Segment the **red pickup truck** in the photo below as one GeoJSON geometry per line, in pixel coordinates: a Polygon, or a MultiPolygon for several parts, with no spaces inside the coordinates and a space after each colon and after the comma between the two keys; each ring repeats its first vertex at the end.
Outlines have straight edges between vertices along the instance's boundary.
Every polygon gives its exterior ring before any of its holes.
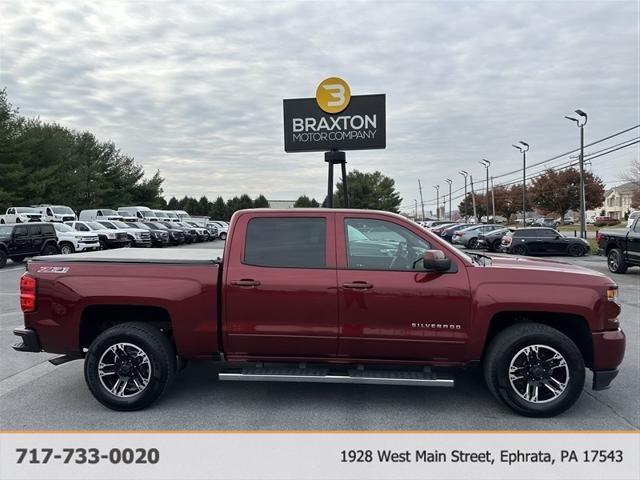
{"type": "Polygon", "coordinates": [[[94,396],[107,407],[120,411],[145,408],[167,390],[183,360],[213,359],[221,362],[219,380],[254,381],[326,382],[453,387],[453,369],[480,362],[490,391],[516,412],[530,416],[553,416],[569,408],[582,393],[586,367],[593,371],[593,389],[608,389],[624,356],[625,337],[618,324],[617,285],[605,275],[559,262],[464,253],[400,215],[373,211],[321,209],[272,210],[259,208],[235,213],[224,250],[146,250],[130,249],[31,259],[21,280],[21,301],[25,326],[14,331],[21,339],[13,348],[20,351],[61,353],[54,364],[84,357],[85,380],[94,396]]]}

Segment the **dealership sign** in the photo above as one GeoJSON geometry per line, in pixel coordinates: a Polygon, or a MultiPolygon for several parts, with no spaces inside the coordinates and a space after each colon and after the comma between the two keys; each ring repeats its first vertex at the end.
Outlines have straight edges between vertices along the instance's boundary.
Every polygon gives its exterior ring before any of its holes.
{"type": "Polygon", "coordinates": [[[284,99],[284,131],[286,152],[298,152],[344,150],[377,149],[386,148],[385,94],[352,96],[348,84],[338,77],[331,77],[320,83],[316,91],[316,98],[292,99],[284,99]]]}

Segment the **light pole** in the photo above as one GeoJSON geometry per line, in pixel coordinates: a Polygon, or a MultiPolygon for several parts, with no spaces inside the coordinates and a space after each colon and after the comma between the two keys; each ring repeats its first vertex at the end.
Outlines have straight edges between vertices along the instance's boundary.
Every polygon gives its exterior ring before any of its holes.
{"type": "Polygon", "coordinates": [[[495,199],[494,192],[493,175],[491,178],[491,193],[492,209],[493,221],[495,225],[495,215],[496,217],[495,208],[495,199]]]}
{"type": "Polygon", "coordinates": [[[585,193],[584,170],[584,127],[587,123],[588,117],[584,111],[578,109],[574,111],[581,117],[582,121],[573,117],[565,116],[568,120],[575,122],[580,129],[580,152],[579,161],[580,183],[580,238],[586,238],[585,213],[586,204],[585,193]]]}
{"type": "Polygon", "coordinates": [[[436,209],[437,211],[437,220],[440,220],[439,200],[439,185],[435,185],[434,188],[436,189],[437,195],[436,209]]]}
{"type": "MultiPolygon", "coordinates": [[[[422,190],[421,183],[420,179],[418,179],[419,190],[421,202],[422,218],[423,222],[425,218],[424,205],[422,190]]],[[[417,218],[417,214],[416,212],[416,216],[417,218]]]]}
{"type": "Polygon", "coordinates": [[[479,163],[483,165],[485,167],[486,173],[486,188],[485,192],[486,196],[486,218],[488,224],[489,222],[489,166],[490,168],[491,163],[490,161],[486,159],[482,159],[479,163]]]}
{"type": "Polygon", "coordinates": [[[451,196],[452,180],[450,179],[445,179],[445,180],[449,185],[449,220],[452,220],[452,213],[451,200],[451,196]]]}
{"type": "Polygon", "coordinates": [[[522,221],[523,227],[526,227],[526,153],[529,149],[529,144],[522,141],[518,144],[511,145],[522,153],[523,157],[523,173],[522,196],[523,205],[522,208],[522,221]]]}
{"type": "Polygon", "coordinates": [[[468,172],[463,170],[457,172],[464,177],[464,191],[465,193],[464,200],[463,204],[465,205],[465,223],[468,219],[467,211],[466,207],[467,189],[467,182],[468,172]]]}

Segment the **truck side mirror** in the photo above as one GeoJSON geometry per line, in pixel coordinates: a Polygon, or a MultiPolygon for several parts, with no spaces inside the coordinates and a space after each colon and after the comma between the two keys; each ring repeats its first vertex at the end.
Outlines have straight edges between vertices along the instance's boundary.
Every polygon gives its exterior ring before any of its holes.
{"type": "Polygon", "coordinates": [[[423,255],[423,265],[424,269],[428,271],[432,271],[441,272],[450,270],[451,266],[451,259],[447,258],[441,250],[426,250],[423,255]]]}

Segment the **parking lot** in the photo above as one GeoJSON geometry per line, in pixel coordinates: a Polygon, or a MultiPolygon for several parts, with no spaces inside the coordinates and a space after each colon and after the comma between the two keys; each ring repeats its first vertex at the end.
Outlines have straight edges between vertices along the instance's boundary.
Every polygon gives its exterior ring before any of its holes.
{"type": "MultiPolygon", "coordinates": [[[[590,389],[590,373],[583,395],[574,407],[561,416],[551,419],[531,419],[518,416],[493,399],[485,387],[480,370],[474,368],[456,374],[456,387],[450,389],[354,385],[218,382],[215,363],[191,364],[179,374],[171,390],[164,398],[145,411],[125,413],[111,411],[95,401],[85,385],[81,360],[56,367],[47,362],[48,354],[19,353],[12,350],[13,328],[23,323],[18,298],[18,280],[25,266],[10,264],[0,272],[0,428],[7,430],[38,429],[283,429],[381,430],[480,429],[640,429],[640,352],[638,348],[640,315],[640,269],[630,269],[626,275],[612,275],[619,286],[622,306],[621,323],[627,335],[627,352],[620,374],[608,391],[595,392],[590,389]]],[[[608,274],[604,259],[595,255],[576,259],[563,256],[562,261],[574,263],[608,274]]],[[[221,241],[185,246],[178,248],[220,248],[221,241]]]]}

